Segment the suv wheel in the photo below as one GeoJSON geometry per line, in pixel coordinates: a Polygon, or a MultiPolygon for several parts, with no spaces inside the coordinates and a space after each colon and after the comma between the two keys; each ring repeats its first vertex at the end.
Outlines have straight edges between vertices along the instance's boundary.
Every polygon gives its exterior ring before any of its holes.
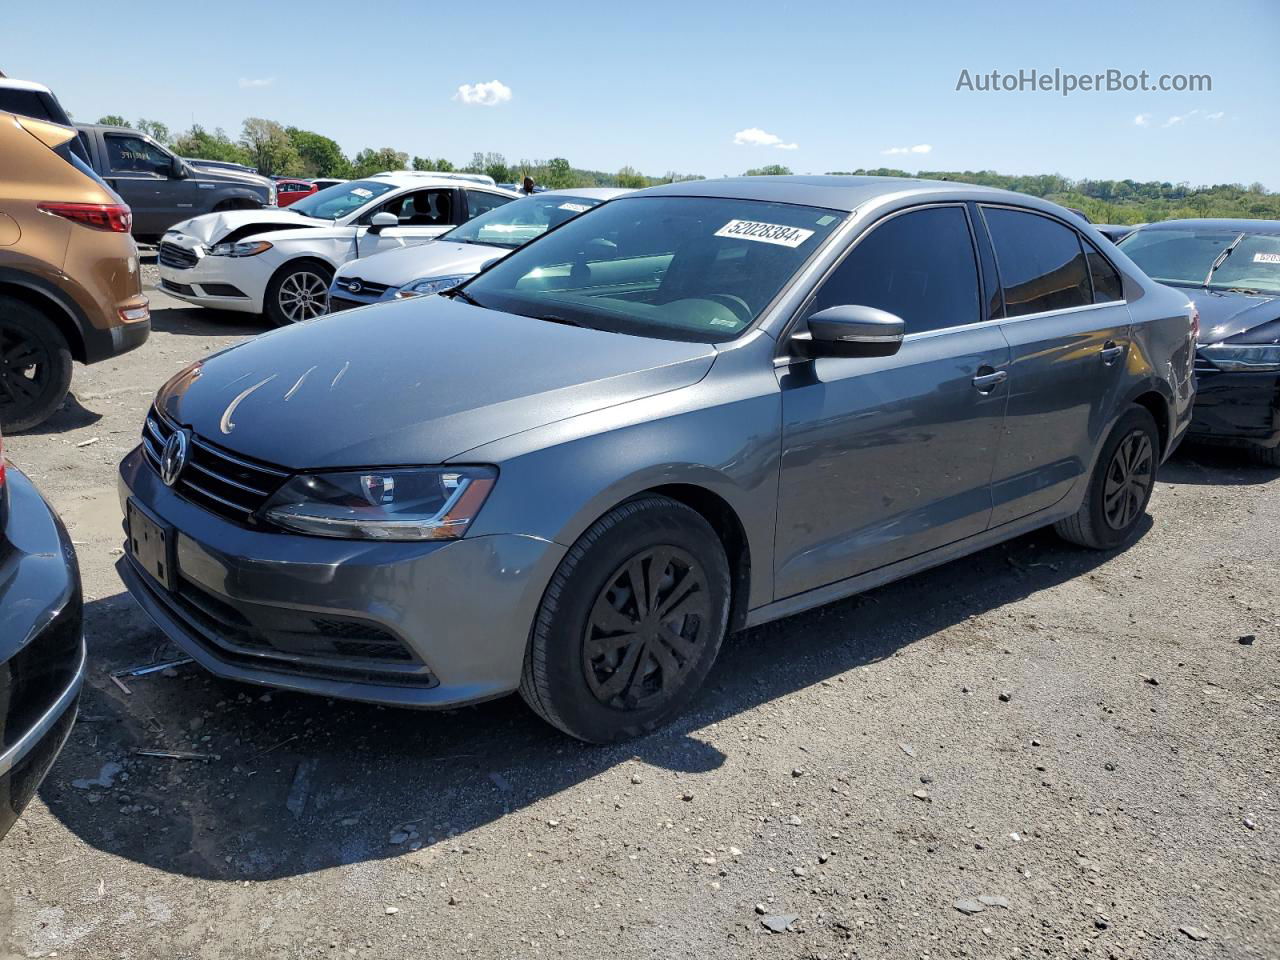
{"type": "Polygon", "coordinates": [[[29,429],[43,422],[56,411],[68,392],[72,376],[72,357],[65,338],[50,319],[39,310],[22,301],[0,295],[0,429],[10,433],[29,429]]]}
{"type": "Polygon", "coordinates": [[[284,326],[313,319],[326,313],[329,286],[332,280],[332,271],[326,266],[313,262],[306,261],[286,266],[273,277],[268,286],[265,301],[266,315],[275,326],[284,326]]]}
{"type": "Polygon", "coordinates": [[[622,504],[597,521],[569,550],[549,584],[533,627],[519,692],[543,719],[572,736],[593,743],[609,743],[645,734],[670,719],[687,705],[708,674],[726,632],[730,597],[730,571],[724,551],[711,525],[696,511],[665,497],[647,496],[622,504]]]}
{"type": "Polygon", "coordinates": [[[1121,417],[1105,443],[1091,477],[1085,499],[1077,513],[1055,525],[1057,533],[1070,542],[1094,549],[1113,549],[1126,545],[1134,538],[1154,487],[1158,461],[1159,437],[1153,417],[1145,408],[1134,405],[1121,417]]]}

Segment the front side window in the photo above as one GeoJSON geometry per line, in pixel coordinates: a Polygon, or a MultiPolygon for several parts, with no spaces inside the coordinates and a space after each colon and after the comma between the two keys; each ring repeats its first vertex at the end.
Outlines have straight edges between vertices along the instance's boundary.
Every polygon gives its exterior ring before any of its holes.
{"type": "Polygon", "coordinates": [[[1007,316],[1011,317],[1082,306],[1093,302],[1090,274],[1078,233],[1063,224],[1035,213],[989,207],[982,208],[990,232],[1004,294],[1007,316]]]}
{"type": "Polygon", "coordinates": [[[337,184],[300,199],[285,209],[306,216],[320,219],[335,220],[348,215],[369,204],[378,197],[394,189],[392,184],[374,180],[359,180],[337,184]]]}
{"type": "Polygon", "coordinates": [[[620,199],[591,210],[524,246],[461,288],[460,297],[483,306],[538,319],[665,339],[717,342],[732,340],[744,332],[848,215],[843,212],[790,204],[723,198],[655,196],[620,199]]]}
{"type": "Polygon", "coordinates": [[[367,222],[375,212],[390,212],[397,216],[401,226],[447,226],[453,224],[454,194],[453,189],[429,189],[404,194],[394,198],[362,217],[362,222],[367,222]]]}
{"type": "Polygon", "coordinates": [[[514,200],[473,218],[465,224],[449,232],[442,239],[463,243],[469,243],[514,249],[600,203],[600,199],[560,194],[548,196],[530,196],[514,200]]]}
{"type": "Polygon", "coordinates": [[[127,135],[107,134],[105,138],[109,166],[112,172],[121,173],[168,173],[172,162],[169,155],[140,137],[127,135]]]}
{"type": "Polygon", "coordinates": [[[858,305],[882,309],[903,318],[907,334],[972,323],[980,318],[979,277],[967,215],[961,207],[936,207],[896,215],[872,228],[819,288],[808,314],[833,306],[858,305]]]}

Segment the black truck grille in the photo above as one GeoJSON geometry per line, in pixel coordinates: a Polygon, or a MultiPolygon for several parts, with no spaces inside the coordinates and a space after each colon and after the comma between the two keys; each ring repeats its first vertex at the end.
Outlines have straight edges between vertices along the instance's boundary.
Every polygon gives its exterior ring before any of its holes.
{"type": "MultiPolygon", "coordinates": [[[[189,461],[172,487],[181,496],[221,516],[242,524],[251,525],[254,515],[290,474],[286,471],[227,453],[195,435],[190,435],[189,461]]],[[[143,455],[159,474],[162,450],[177,428],[153,408],[146,420],[142,435],[143,455]]]]}
{"type": "Polygon", "coordinates": [[[159,264],[178,269],[188,269],[196,265],[199,259],[195,253],[170,242],[162,242],[159,246],[157,255],[159,264]]]}

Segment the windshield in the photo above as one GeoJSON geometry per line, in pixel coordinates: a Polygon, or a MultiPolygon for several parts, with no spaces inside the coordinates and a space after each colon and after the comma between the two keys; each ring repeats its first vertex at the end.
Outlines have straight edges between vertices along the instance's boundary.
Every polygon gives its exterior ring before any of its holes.
{"type": "Polygon", "coordinates": [[[554,227],[601,203],[600,199],[561,194],[549,196],[532,196],[504,204],[473,219],[444,235],[439,239],[514,249],[554,227]]]}
{"type": "Polygon", "coordinates": [[[362,207],[375,198],[393,189],[391,184],[374,180],[362,180],[337,184],[298,200],[285,209],[307,216],[321,219],[336,220],[362,207]]]}
{"type": "Polygon", "coordinates": [[[1253,291],[1269,294],[1280,294],[1280,235],[1246,234],[1213,274],[1208,285],[1213,289],[1231,289],[1253,291]]]}
{"type": "Polygon", "coordinates": [[[536,318],[657,338],[713,342],[732,340],[744,331],[848,214],[814,207],[734,199],[656,196],[619,199],[594,209],[517,251],[464,286],[464,297],[482,306],[536,318]]]}
{"type": "Polygon", "coordinates": [[[1144,230],[1139,229],[1122,240],[1118,245],[1149,277],[1160,282],[1200,286],[1204,284],[1214,262],[1240,235],[1239,231],[1226,230],[1206,231],[1159,229],[1144,230]]]}

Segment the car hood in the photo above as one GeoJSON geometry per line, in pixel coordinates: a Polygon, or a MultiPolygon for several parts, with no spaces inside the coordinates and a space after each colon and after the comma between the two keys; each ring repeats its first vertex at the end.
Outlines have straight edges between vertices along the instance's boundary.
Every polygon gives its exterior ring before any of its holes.
{"type": "Polygon", "coordinates": [[[193,365],[163,386],[156,403],[169,418],[229,451],[292,469],[443,463],[480,445],[570,417],[692,385],[707,375],[716,351],[708,344],[651,339],[574,327],[474,307],[434,295],[332,315],[260,336],[193,365]]]}
{"type": "Polygon", "coordinates": [[[263,226],[264,231],[294,228],[334,227],[333,221],[307,217],[285,210],[264,208],[251,210],[232,210],[206,214],[176,223],[168,230],[206,245],[217,242],[234,231],[242,237],[253,235],[247,229],[259,225],[263,226]]]}
{"type": "Polygon", "coordinates": [[[339,270],[338,275],[344,278],[358,277],[363,280],[398,287],[419,278],[476,274],[489,261],[502,258],[511,251],[498,247],[436,240],[430,242],[388,251],[348,263],[339,270]]]}
{"type": "Polygon", "coordinates": [[[1280,297],[1273,295],[1254,295],[1202,289],[1184,289],[1180,291],[1187,293],[1200,313],[1200,344],[1216,343],[1280,318],[1280,297]]]}

